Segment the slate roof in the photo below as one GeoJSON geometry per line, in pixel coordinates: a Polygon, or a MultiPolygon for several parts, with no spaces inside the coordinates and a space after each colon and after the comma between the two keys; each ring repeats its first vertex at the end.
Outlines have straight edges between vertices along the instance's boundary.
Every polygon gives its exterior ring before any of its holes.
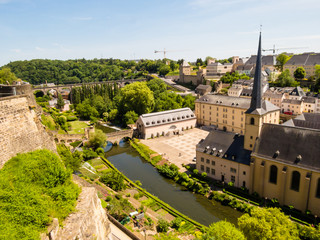
{"type": "Polygon", "coordinates": [[[263,97],[269,98],[267,97],[273,98],[277,98],[281,99],[283,97],[283,93],[269,91],[267,90],[263,95],[263,97]]]}
{"type": "Polygon", "coordinates": [[[315,104],[316,102],[316,98],[314,97],[308,96],[306,96],[302,98],[302,101],[306,103],[310,103],[315,104]]]}
{"type": "Polygon", "coordinates": [[[203,96],[195,101],[197,102],[207,102],[205,103],[220,105],[224,106],[235,107],[244,109],[248,109],[250,105],[250,99],[246,98],[233,97],[229,96],[221,95],[211,95],[210,94],[203,96]]]}
{"type": "Polygon", "coordinates": [[[302,65],[313,66],[317,64],[320,64],[320,53],[303,53],[305,54],[295,55],[293,56],[287,61],[285,65],[302,65]]]}
{"type": "Polygon", "coordinates": [[[302,88],[298,86],[299,87],[295,87],[289,94],[291,96],[301,96],[299,97],[305,96],[305,94],[302,89],[302,88]]]}
{"type": "Polygon", "coordinates": [[[289,99],[283,99],[282,103],[286,103],[291,104],[301,105],[302,101],[301,100],[289,99]]]}
{"type": "Polygon", "coordinates": [[[210,85],[205,85],[201,84],[197,86],[196,90],[206,90],[212,88],[210,85]]]}
{"type": "Polygon", "coordinates": [[[190,108],[179,108],[181,109],[177,109],[159,112],[146,114],[142,114],[139,118],[141,120],[145,127],[151,127],[165,124],[179,122],[192,119],[196,119],[196,117],[190,108]]]}
{"type": "Polygon", "coordinates": [[[316,171],[320,171],[320,131],[318,130],[296,127],[287,126],[283,125],[263,124],[260,136],[256,142],[252,155],[255,156],[272,159],[279,162],[298,166],[316,170],[316,171]],[[276,157],[275,153],[277,150],[281,153],[276,157]],[[297,158],[300,155],[302,158],[299,162],[297,158]]]}
{"type": "Polygon", "coordinates": [[[288,126],[293,126],[306,128],[315,129],[319,129],[320,131],[320,113],[304,113],[300,115],[293,119],[291,119],[282,124],[288,126]]]}
{"type": "Polygon", "coordinates": [[[240,163],[248,165],[250,164],[250,157],[251,151],[244,149],[244,136],[234,133],[217,130],[212,130],[206,138],[198,143],[196,147],[196,151],[200,152],[204,152],[221,158],[240,163]]]}
{"type": "MultiPolygon", "coordinates": [[[[274,65],[273,61],[273,57],[272,55],[268,55],[266,56],[262,56],[262,62],[261,60],[262,66],[267,65],[274,65]]],[[[254,65],[256,64],[257,56],[258,55],[252,55],[248,60],[245,65],[254,65]]]]}

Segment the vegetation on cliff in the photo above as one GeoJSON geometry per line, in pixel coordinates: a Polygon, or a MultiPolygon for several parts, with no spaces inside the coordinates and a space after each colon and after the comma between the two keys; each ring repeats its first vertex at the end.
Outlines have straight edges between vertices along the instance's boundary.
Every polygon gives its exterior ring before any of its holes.
{"type": "Polygon", "coordinates": [[[72,183],[71,178],[71,172],[67,170],[57,155],[47,150],[39,150],[23,154],[19,154],[8,161],[0,171],[0,233],[1,239],[39,239],[39,233],[45,231],[52,218],[57,218],[61,221],[70,214],[75,208],[75,203],[80,191],[79,187],[72,183]]]}
{"type": "Polygon", "coordinates": [[[18,61],[11,62],[3,67],[9,67],[14,74],[18,77],[33,84],[55,83],[58,84],[83,83],[89,82],[113,80],[139,78],[145,78],[148,73],[156,73],[160,71],[160,69],[166,66],[166,60],[140,60],[139,62],[115,59],[109,58],[111,59],[99,59],[87,60],[83,59],[69,60],[64,61],[60,60],[36,59],[32,60],[18,61]]]}

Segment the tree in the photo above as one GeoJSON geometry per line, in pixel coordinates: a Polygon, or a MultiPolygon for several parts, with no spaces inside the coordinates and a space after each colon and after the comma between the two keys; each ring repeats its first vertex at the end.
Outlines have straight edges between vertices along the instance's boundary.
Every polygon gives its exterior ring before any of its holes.
{"type": "Polygon", "coordinates": [[[224,221],[220,221],[210,225],[207,231],[201,238],[201,240],[217,239],[232,240],[244,240],[246,239],[243,233],[232,224],[230,222],[224,221]]]}
{"type": "Polygon", "coordinates": [[[13,82],[13,81],[17,80],[17,78],[15,74],[11,72],[11,69],[7,67],[5,67],[0,70],[0,84],[12,84],[13,82]]]}
{"type": "Polygon", "coordinates": [[[167,65],[162,65],[159,69],[159,74],[160,76],[164,76],[170,72],[170,67],[167,65]]]}
{"type": "Polygon", "coordinates": [[[121,89],[121,92],[117,99],[116,99],[118,107],[118,110],[122,117],[126,112],[127,112],[132,110],[139,115],[146,113],[148,113],[152,111],[154,107],[154,97],[152,91],[148,88],[146,83],[144,82],[137,82],[127,85],[121,89]]]}
{"type": "Polygon", "coordinates": [[[163,219],[159,219],[158,222],[157,227],[156,225],[157,232],[167,232],[169,230],[169,226],[170,226],[169,222],[167,222],[167,221],[163,219]]]}
{"type": "Polygon", "coordinates": [[[304,79],[305,75],[306,77],[306,72],[304,68],[303,67],[299,67],[294,71],[294,75],[295,79],[302,79],[300,80],[304,79]]]}
{"type": "Polygon", "coordinates": [[[245,214],[238,219],[238,224],[239,228],[244,234],[248,239],[299,239],[299,233],[296,224],[291,221],[288,216],[286,216],[277,208],[260,208],[256,207],[251,210],[250,216],[249,214],[245,214]]]}
{"type": "Polygon", "coordinates": [[[64,106],[65,105],[64,100],[61,94],[59,92],[57,102],[57,108],[62,109],[64,106]]]}
{"type": "Polygon", "coordinates": [[[277,81],[276,81],[280,87],[287,87],[294,86],[295,84],[295,82],[293,78],[291,77],[290,72],[287,68],[286,70],[281,73],[278,77],[277,81]]]}
{"type": "Polygon", "coordinates": [[[196,61],[196,65],[198,66],[202,66],[203,64],[203,62],[201,58],[198,58],[196,61]]]}
{"type": "Polygon", "coordinates": [[[279,55],[278,55],[276,59],[276,66],[278,70],[282,72],[283,71],[283,67],[284,65],[291,57],[283,53],[279,55]]]}
{"type": "Polygon", "coordinates": [[[106,143],[107,138],[105,133],[101,130],[99,129],[95,129],[95,131],[91,133],[90,132],[89,141],[89,146],[95,149],[100,148],[98,147],[103,147],[106,143]]]}
{"type": "Polygon", "coordinates": [[[60,157],[63,161],[66,168],[70,169],[73,171],[75,171],[79,169],[82,159],[82,153],[78,151],[76,151],[73,153],[71,153],[70,149],[63,144],[59,144],[57,147],[58,155],[59,153],[60,157]]]}
{"type": "Polygon", "coordinates": [[[170,67],[171,71],[175,71],[177,68],[178,67],[176,63],[174,62],[176,61],[171,60],[170,63],[170,67]]]}
{"type": "Polygon", "coordinates": [[[320,79],[320,65],[316,64],[318,65],[315,65],[315,77],[317,79],[315,80],[320,79]]]}
{"type": "Polygon", "coordinates": [[[137,120],[139,116],[133,111],[128,111],[124,116],[126,124],[128,125],[130,124],[134,124],[137,120]]]}

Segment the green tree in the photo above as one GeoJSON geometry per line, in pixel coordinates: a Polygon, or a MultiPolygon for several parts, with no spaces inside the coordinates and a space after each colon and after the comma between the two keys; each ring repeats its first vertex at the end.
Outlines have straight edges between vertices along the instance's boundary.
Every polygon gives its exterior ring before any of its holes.
{"type": "Polygon", "coordinates": [[[108,115],[108,119],[111,121],[113,121],[117,118],[118,114],[118,110],[116,109],[112,109],[108,115]]]}
{"type": "Polygon", "coordinates": [[[170,63],[170,67],[171,71],[175,71],[178,67],[176,63],[174,62],[176,61],[171,60],[170,63]]]}
{"type": "Polygon", "coordinates": [[[61,109],[63,108],[65,104],[64,101],[64,100],[61,94],[58,94],[57,105],[58,108],[61,109]]]}
{"type": "Polygon", "coordinates": [[[111,188],[116,191],[120,191],[126,188],[126,186],[123,175],[111,169],[110,169],[104,172],[104,174],[100,177],[99,181],[100,181],[111,188]]]}
{"type": "Polygon", "coordinates": [[[121,92],[116,101],[118,102],[118,110],[121,115],[125,114],[127,112],[132,110],[139,115],[146,113],[148,113],[152,111],[154,107],[154,99],[153,92],[148,88],[146,83],[144,82],[136,82],[131,84],[127,85],[121,89],[121,92]]]}
{"type": "Polygon", "coordinates": [[[124,116],[126,124],[128,125],[130,124],[134,124],[137,120],[139,116],[133,111],[128,111],[124,116]]]}
{"type": "Polygon", "coordinates": [[[295,86],[295,82],[293,78],[292,76],[291,78],[290,71],[287,69],[281,73],[278,77],[277,81],[275,82],[281,87],[286,87],[295,86]]]}
{"type": "Polygon", "coordinates": [[[224,221],[220,221],[210,225],[207,231],[201,238],[201,240],[219,239],[228,240],[244,240],[246,239],[243,233],[232,224],[230,222],[224,221]]]}
{"type": "Polygon", "coordinates": [[[170,226],[169,222],[167,222],[167,221],[163,219],[159,219],[156,227],[158,233],[159,232],[167,232],[169,230],[169,226],[170,226]]]}
{"type": "Polygon", "coordinates": [[[7,67],[5,67],[0,70],[0,84],[12,84],[13,81],[17,80],[17,79],[16,75],[12,72],[11,73],[11,69],[7,67]]]}
{"type": "Polygon", "coordinates": [[[299,239],[298,234],[298,230],[296,224],[291,221],[288,216],[286,216],[277,208],[260,208],[256,207],[251,210],[250,216],[249,214],[245,214],[238,219],[238,224],[239,228],[244,234],[248,239],[266,240],[269,239],[299,239]]]}
{"type": "Polygon", "coordinates": [[[197,58],[196,63],[197,66],[202,66],[204,64],[201,58],[197,58]]]}
{"type": "Polygon", "coordinates": [[[107,138],[105,133],[101,130],[99,129],[95,129],[95,131],[90,134],[89,139],[89,146],[95,149],[96,149],[100,147],[104,147],[106,143],[107,138]]]}
{"type": "Polygon", "coordinates": [[[320,79],[320,65],[316,64],[318,65],[315,65],[315,77],[316,79],[320,79]]]}
{"type": "Polygon", "coordinates": [[[278,70],[282,72],[283,71],[283,67],[284,65],[291,57],[283,53],[281,54],[279,54],[276,59],[276,66],[278,70]]]}
{"type": "Polygon", "coordinates": [[[170,72],[170,67],[167,65],[162,65],[159,69],[159,74],[160,76],[164,76],[170,72]]]}
{"type": "Polygon", "coordinates": [[[82,159],[82,153],[78,151],[76,151],[73,153],[71,153],[70,149],[63,144],[59,144],[57,147],[57,150],[59,154],[61,159],[62,159],[66,168],[70,169],[73,171],[75,171],[79,169],[82,159]]]}
{"type": "Polygon", "coordinates": [[[303,67],[299,67],[294,71],[294,75],[295,79],[302,79],[300,80],[304,79],[305,75],[306,77],[306,72],[304,68],[303,67]]]}

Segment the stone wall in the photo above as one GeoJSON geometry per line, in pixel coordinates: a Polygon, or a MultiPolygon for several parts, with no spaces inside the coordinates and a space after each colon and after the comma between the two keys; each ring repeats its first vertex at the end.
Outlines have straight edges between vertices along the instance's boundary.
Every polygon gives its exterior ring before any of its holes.
{"type": "Polygon", "coordinates": [[[97,240],[102,240],[109,239],[110,227],[110,222],[108,219],[106,211],[102,208],[100,200],[97,195],[96,189],[92,187],[83,187],[78,199],[76,210],[75,212],[69,215],[63,223],[63,228],[60,227],[58,222],[55,218],[51,225],[48,229],[48,234],[42,234],[41,240],[97,240]]]}
{"type": "Polygon", "coordinates": [[[19,153],[22,153],[44,148],[51,150],[56,152],[56,147],[52,137],[47,132],[45,128],[40,121],[40,114],[36,109],[36,104],[33,95],[18,95],[16,96],[4,97],[0,98],[0,168],[12,157],[19,153]]]}

